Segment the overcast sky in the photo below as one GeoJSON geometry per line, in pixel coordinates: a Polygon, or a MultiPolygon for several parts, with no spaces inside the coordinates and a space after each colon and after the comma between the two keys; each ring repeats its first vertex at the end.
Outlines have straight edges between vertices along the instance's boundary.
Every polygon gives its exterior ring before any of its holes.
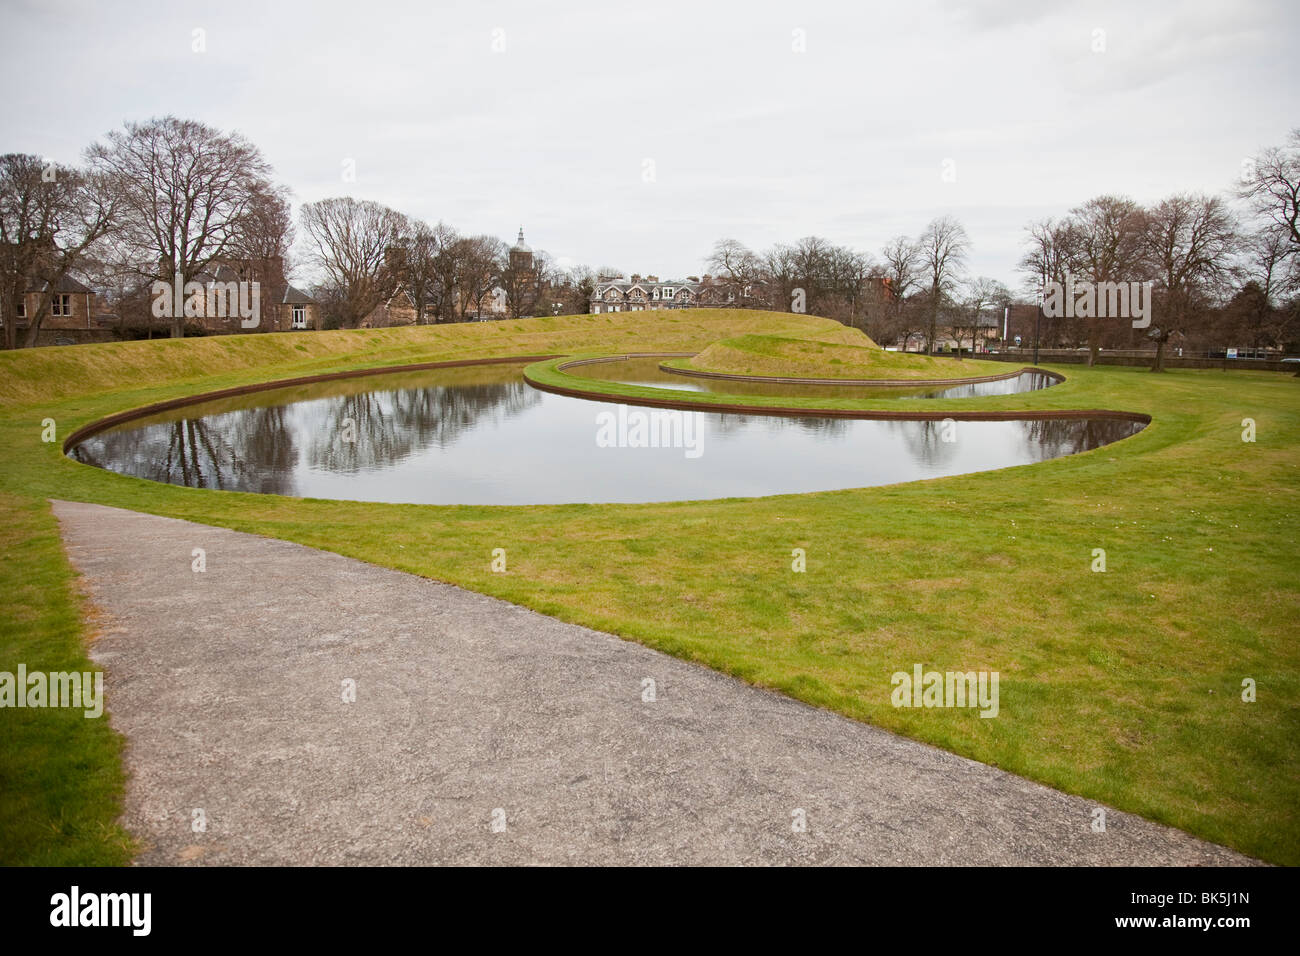
{"type": "Polygon", "coordinates": [[[732,236],[757,249],[814,233],[874,254],[893,234],[916,234],[934,215],[953,213],[972,237],[971,271],[1019,285],[1014,269],[1025,223],[1108,191],[1146,202],[1180,190],[1223,191],[1239,177],[1243,159],[1300,125],[1300,5],[1293,2],[1073,3],[1015,0],[980,3],[744,2],[344,2],[0,2],[5,40],[0,148],[76,163],[86,145],[121,123],[170,113],[243,133],[259,146],[300,202],[344,194],[381,201],[404,212],[512,240],[522,222],[529,243],[566,264],[610,265],[663,277],[698,274],[715,239],[732,236]],[[344,160],[355,161],[356,182],[343,182],[344,160]],[[193,51],[198,28],[207,49],[193,51]]]}

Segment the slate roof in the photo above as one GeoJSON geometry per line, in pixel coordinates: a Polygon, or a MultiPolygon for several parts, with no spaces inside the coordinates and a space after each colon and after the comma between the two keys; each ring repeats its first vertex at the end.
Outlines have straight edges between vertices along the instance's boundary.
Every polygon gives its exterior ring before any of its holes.
{"type": "Polygon", "coordinates": [[[316,304],[316,300],[306,293],[287,283],[285,292],[282,300],[282,304],[316,304]]]}
{"type": "MultiPolygon", "coordinates": [[[[93,293],[93,290],[69,275],[65,275],[56,285],[55,291],[59,293],[93,293]]],[[[27,292],[42,292],[45,288],[45,284],[36,280],[30,280],[27,292]]]]}

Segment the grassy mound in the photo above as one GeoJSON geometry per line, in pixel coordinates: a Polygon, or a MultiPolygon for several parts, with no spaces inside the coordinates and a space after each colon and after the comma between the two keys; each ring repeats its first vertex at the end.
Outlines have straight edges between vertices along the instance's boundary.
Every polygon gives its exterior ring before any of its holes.
{"type": "Polygon", "coordinates": [[[747,334],[714,343],[690,360],[674,364],[690,369],[731,374],[820,378],[925,380],[974,377],[1013,371],[1012,367],[886,351],[880,348],[858,330],[842,327],[825,334],[818,332],[797,336],[747,334]]]}
{"type": "MultiPolygon", "coordinates": [[[[797,340],[816,349],[820,335],[844,333],[827,320],[787,314],[682,310],[336,333],[314,332],[23,350],[0,359],[0,671],[95,669],[84,653],[96,621],[80,597],[46,498],[89,501],[275,537],[449,582],[636,641],[831,710],[1284,864],[1300,864],[1300,642],[1296,642],[1300,469],[1300,395],[1291,376],[1252,371],[1062,367],[1070,380],[1049,390],[981,399],[935,399],[926,410],[1111,408],[1150,412],[1153,424],[1120,444],[1027,466],[899,485],[800,495],[632,505],[424,506],[293,498],[166,486],[78,464],[42,438],[46,417],[57,423],[57,437],[106,414],[200,391],[346,368],[496,355],[698,351],[721,339],[797,340]],[[1001,712],[990,721],[965,708],[894,708],[889,675],[919,663],[932,670],[996,669],[1001,675],[1001,712]],[[509,573],[493,573],[489,555],[504,543],[511,549],[509,573]],[[794,547],[807,550],[806,573],[790,570],[794,547]],[[1257,421],[1257,441],[1241,440],[1245,416],[1257,421]],[[1245,678],[1258,682],[1258,700],[1242,700],[1245,678]],[[1106,552],[1107,573],[1095,573],[1096,548],[1106,552]]],[[[104,864],[130,859],[130,837],[121,830],[121,742],[106,723],[50,708],[0,713],[0,864],[104,864]]],[[[882,363],[1006,370],[1006,365],[935,360],[860,348],[882,363]]],[[[808,407],[896,407],[896,399],[758,399],[808,407]]],[[[907,453],[934,454],[920,435],[907,453]]],[[[636,387],[590,382],[612,391],[636,387]]]]}
{"type": "Polygon", "coordinates": [[[276,367],[280,374],[308,375],[321,372],[498,355],[533,355],[587,351],[693,350],[722,338],[755,331],[797,336],[834,335],[845,328],[833,320],[804,315],[733,309],[686,309],[636,313],[590,314],[510,320],[291,334],[230,335],[180,339],[161,339],[69,347],[49,347],[0,352],[0,407],[42,403],[84,394],[146,389],[160,382],[197,384],[217,375],[235,376],[234,384],[260,378],[262,369],[276,367]]]}

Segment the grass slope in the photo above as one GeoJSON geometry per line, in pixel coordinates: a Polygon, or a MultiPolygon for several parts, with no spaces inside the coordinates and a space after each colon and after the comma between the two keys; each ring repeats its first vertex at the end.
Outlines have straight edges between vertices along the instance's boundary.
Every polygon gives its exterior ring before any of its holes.
{"type": "Polygon", "coordinates": [[[681,367],[732,374],[857,379],[945,379],[991,374],[964,360],[937,358],[918,354],[890,352],[875,346],[867,336],[858,332],[856,337],[821,338],[749,334],[713,343],[690,360],[677,360],[673,363],[681,367]]]}
{"type": "MultiPolygon", "coordinates": [[[[120,758],[122,741],[103,719],[87,719],[80,709],[4,709],[0,715],[0,865],[112,865],[127,862],[132,844],[129,837],[115,822],[121,803],[124,781],[120,758]]],[[[30,672],[97,671],[85,657],[82,641],[83,609],[75,587],[74,573],[63,553],[57,528],[44,500],[0,492],[4,522],[0,529],[0,607],[0,669],[13,673],[21,661],[30,672]]]]}
{"type": "MultiPolygon", "coordinates": [[[[43,418],[55,418],[60,435],[107,413],[195,391],[340,367],[464,357],[496,349],[500,355],[593,351],[685,351],[749,332],[823,331],[803,317],[710,313],[600,316],[451,327],[49,349],[0,357],[4,384],[0,401],[0,504],[6,516],[3,670],[48,659],[79,666],[86,632],[45,497],[93,501],[279,537],[472,588],[571,621],[610,631],[805,700],[1279,862],[1299,863],[1300,650],[1297,646],[1300,398],[1295,380],[1269,373],[1067,368],[1068,382],[1044,392],[974,401],[927,402],[926,409],[1089,407],[1150,412],[1155,420],[1142,433],[1118,445],[1037,465],[913,484],[798,496],[644,505],[504,507],[431,507],[292,499],[161,486],[77,465],[39,437],[43,418]],[[967,710],[902,710],[891,707],[889,675],[917,663],[938,670],[992,669],[1001,672],[1001,716],[988,721],[967,710]],[[507,548],[509,573],[490,573],[491,552],[507,548]],[[808,572],[791,572],[791,549],[807,549],[808,572]],[[1091,573],[1093,548],[1107,549],[1108,572],[1091,573]],[[1258,682],[1258,702],[1241,701],[1242,679],[1258,682]],[[1258,441],[1241,441],[1244,417],[1257,421],[1258,441]],[[214,350],[229,361],[205,366],[214,350]]],[[[21,821],[28,836],[8,854],[9,861],[101,862],[127,853],[115,820],[117,743],[100,723],[43,711],[33,729],[4,750],[0,821],[21,821]]],[[[655,391],[600,382],[613,394],[655,391]]],[[[8,740],[14,712],[1,714],[8,740]]]]}

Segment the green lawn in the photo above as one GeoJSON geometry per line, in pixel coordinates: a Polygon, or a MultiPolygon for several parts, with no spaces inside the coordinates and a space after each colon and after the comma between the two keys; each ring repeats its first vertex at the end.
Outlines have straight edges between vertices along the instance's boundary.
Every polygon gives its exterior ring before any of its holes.
{"type": "MultiPolygon", "coordinates": [[[[88,636],[46,497],[93,501],[279,537],[461,585],[620,635],[854,717],[1281,863],[1300,864],[1300,650],[1297,645],[1300,514],[1300,381],[1271,373],[1059,367],[1067,382],[1036,394],[925,403],[925,410],[1098,408],[1150,413],[1154,422],[1136,437],[1097,451],[1016,469],[888,487],[795,496],[665,504],[510,507],[430,507],[291,499],[164,486],[80,466],[40,439],[42,419],[55,418],[60,438],[105,414],[197,391],[345,368],[481,356],[691,350],[747,333],[824,335],[824,322],[799,316],[712,311],[577,317],[417,329],[278,335],[37,350],[0,356],[0,504],[6,516],[1,670],[77,668],[88,636]],[[936,670],[999,670],[1001,716],[982,720],[972,710],[893,709],[889,675],[918,663],[936,670]],[[509,573],[490,573],[491,551],[507,548],[509,573]],[[791,572],[791,548],[807,549],[808,573],[791,572]],[[1107,550],[1107,573],[1090,572],[1094,547],[1107,550]],[[1242,679],[1257,681],[1258,702],[1241,701],[1242,679]],[[1241,441],[1246,416],[1257,422],[1257,442],[1241,441]]],[[[0,818],[6,863],[125,861],[129,847],[114,823],[120,797],[118,746],[103,723],[43,711],[27,725],[5,712],[0,818]]],[[[583,386],[622,395],[655,392],[586,379],[583,386]]],[[[676,392],[677,400],[728,401],[727,395],[676,392]]],[[[566,377],[540,362],[532,372],[548,380],[566,377]]],[[[995,374],[1008,366],[971,362],[995,374]]]]}
{"type": "Polygon", "coordinates": [[[1013,371],[1013,366],[990,371],[988,363],[978,364],[954,358],[939,358],[913,353],[890,352],[878,347],[860,331],[844,329],[857,337],[841,336],[832,341],[804,336],[749,334],[712,343],[692,359],[675,359],[670,364],[695,370],[744,375],[876,380],[897,379],[951,379],[1013,371]]]}

